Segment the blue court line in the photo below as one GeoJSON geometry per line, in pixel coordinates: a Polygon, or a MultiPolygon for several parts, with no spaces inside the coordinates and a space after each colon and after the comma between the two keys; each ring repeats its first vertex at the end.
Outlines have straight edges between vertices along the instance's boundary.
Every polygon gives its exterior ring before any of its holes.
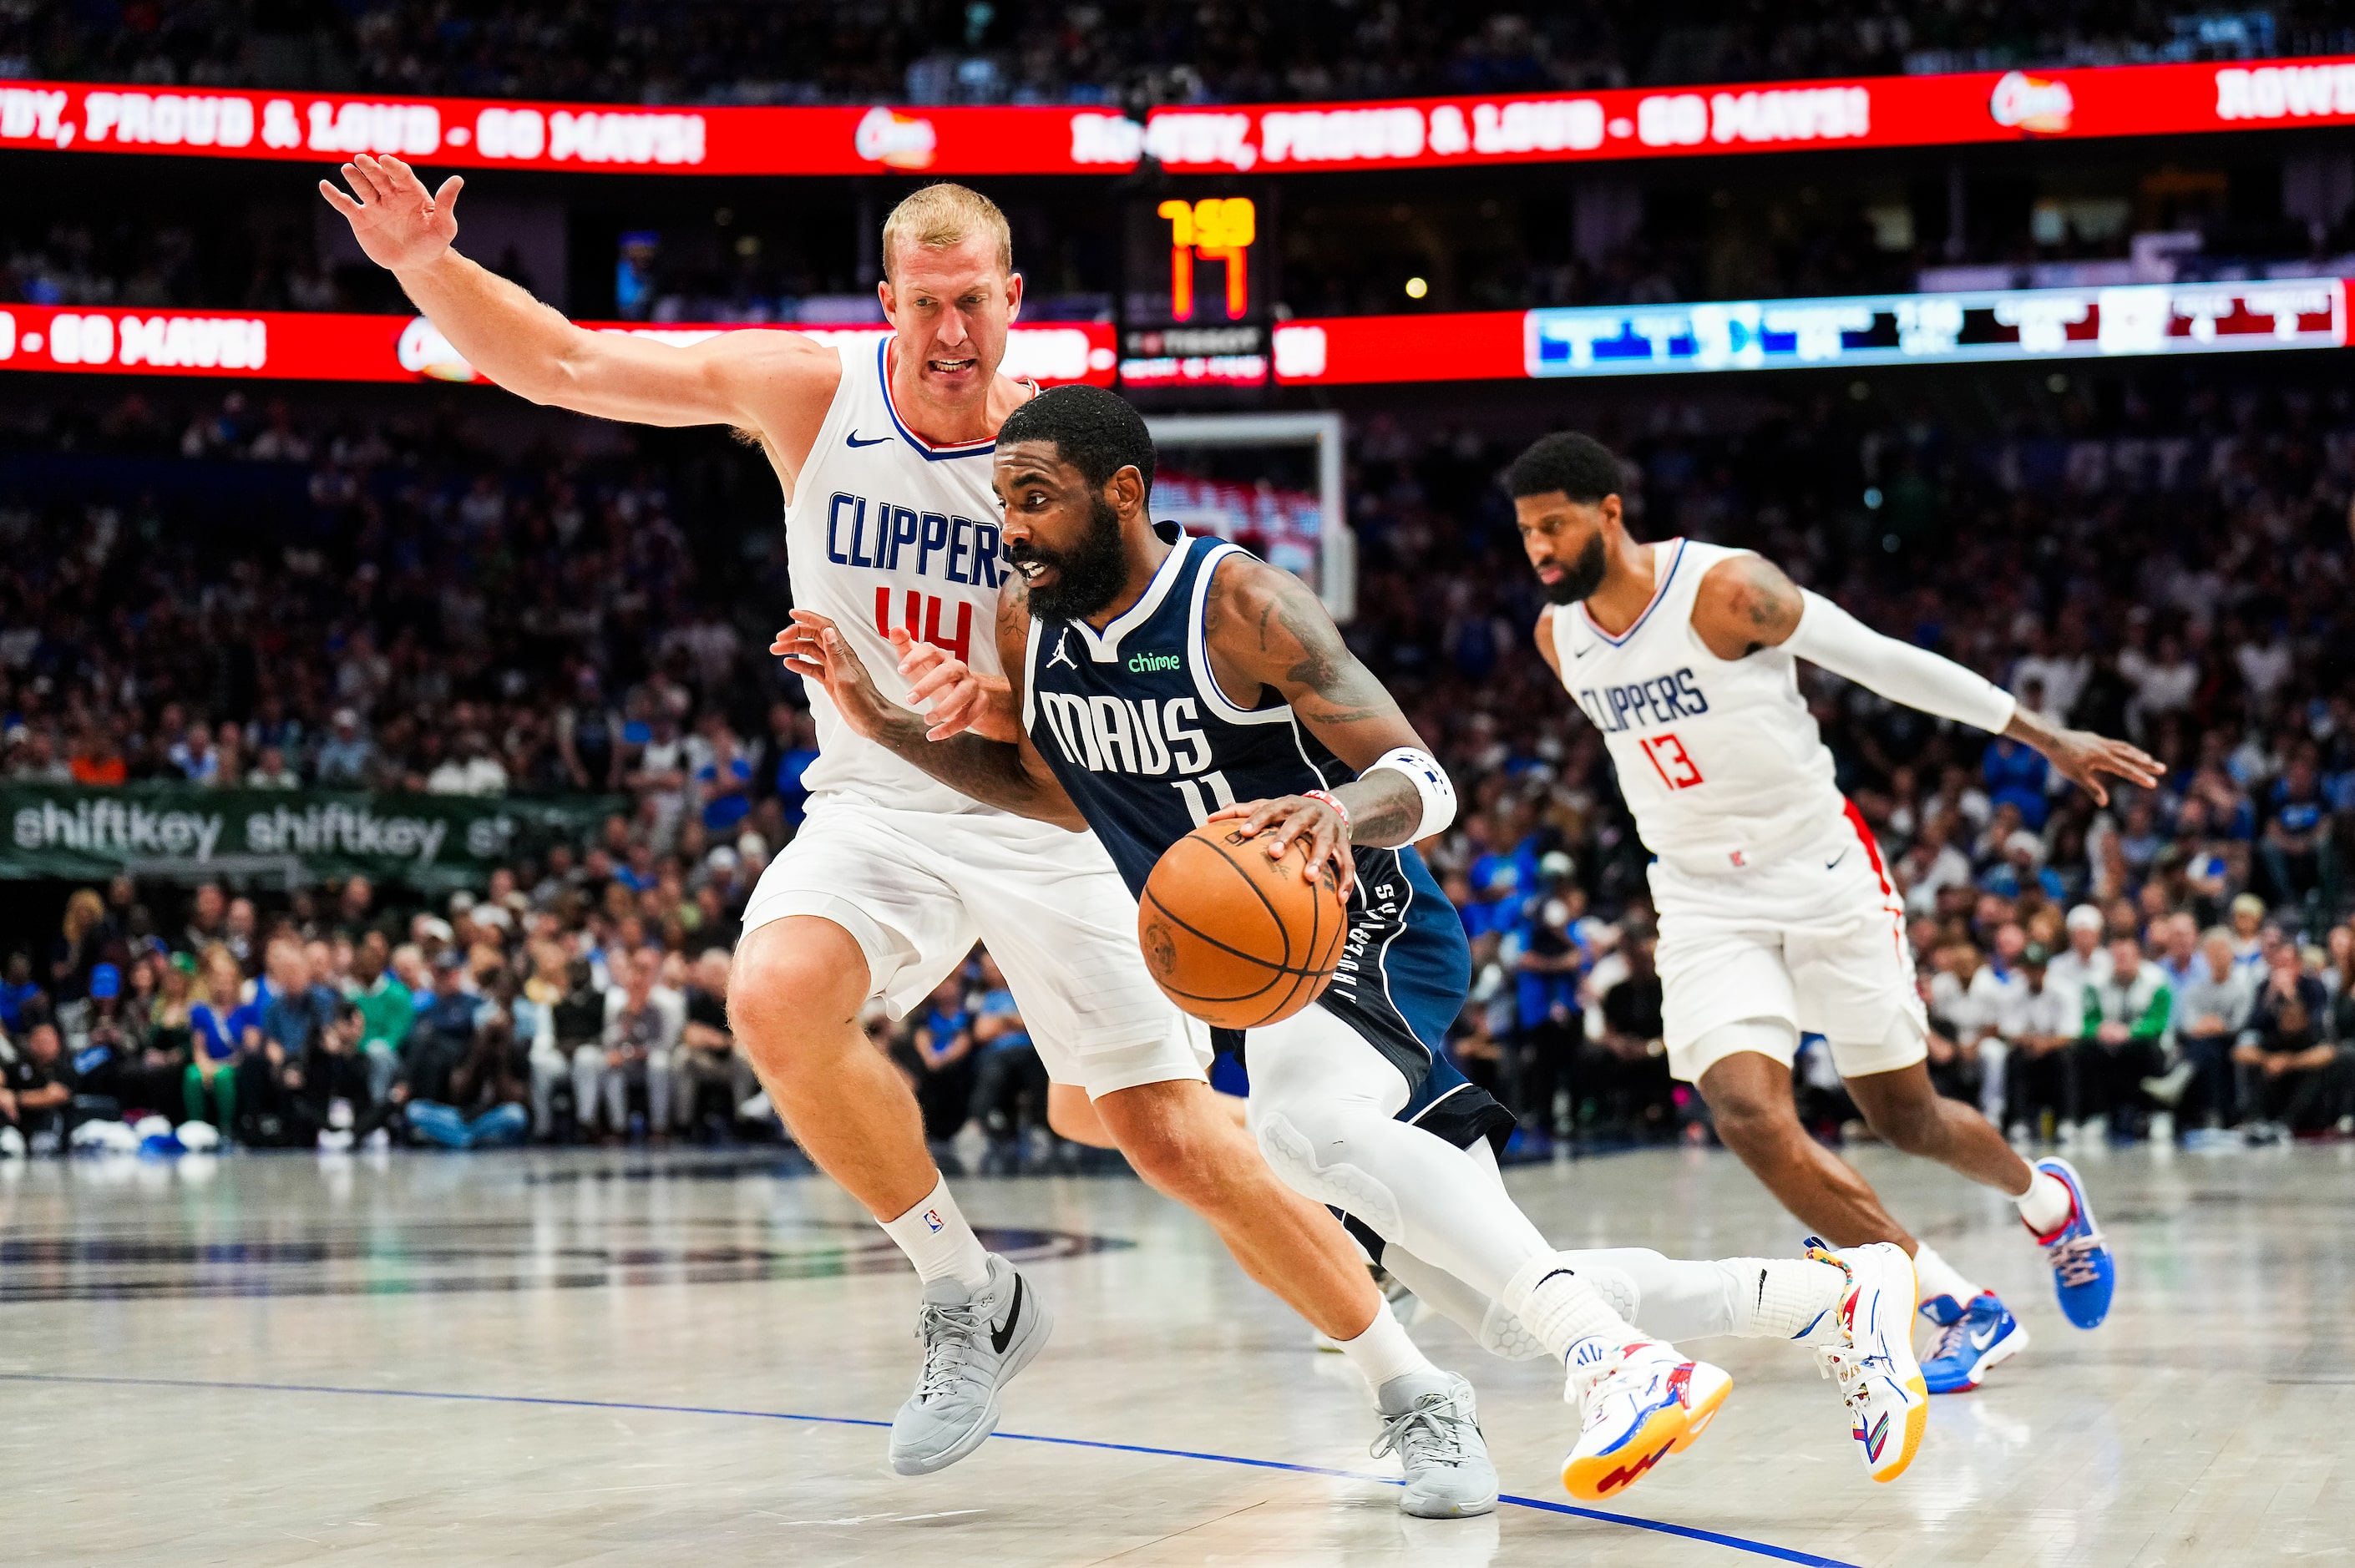
{"type": "MultiPolygon", "coordinates": [[[[888,1429],[890,1421],[760,1410],[689,1406],[528,1395],[91,1375],[0,1372],[0,1382],[348,1395],[745,1418],[888,1429]]],[[[1501,1494],[1500,1502],[1679,1537],[1809,1568],[1858,1568],[1841,1561],[1711,1531],[1512,1494],[1501,1494]]],[[[1037,1443],[1162,1457],[1182,1458],[1392,1486],[1402,1485],[1399,1478],[1329,1467],[1200,1451],[1000,1431],[992,1440],[1037,1443]]]]}

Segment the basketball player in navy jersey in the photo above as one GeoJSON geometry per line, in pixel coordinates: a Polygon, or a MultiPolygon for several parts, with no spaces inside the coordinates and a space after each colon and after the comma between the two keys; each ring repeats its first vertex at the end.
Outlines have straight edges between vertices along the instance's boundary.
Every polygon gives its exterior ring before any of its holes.
{"type": "MultiPolygon", "coordinates": [[[[1305,839],[1307,875],[1336,874],[1350,900],[1342,969],[1314,1007],[1246,1034],[1250,1127],[1270,1166],[1300,1192],[1348,1213],[1385,1243],[1380,1260],[1419,1292],[1476,1325],[1497,1301],[1566,1370],[1565,1399],[1582,1408],[1582,1431],[1562,1468],[1566,1487],[1583,1499],[1611,1496],[1700,1435],[1731,1387],[1725,1373],[1636,1330],[1630,1315],[1680,1332],[1771,1335],[1806,1342],[1839,1373],[1843,1396],[1873,1439],[1867,1463],[1878,1479],[1901,1474],[1920,1441],[1926,1402],[1904,1332],[1914,1296],[1911,1264],[1894,1245],[1797,1258],[1678,1262],[1640,1249],[1571,1255],[1554,1250],[1505,1192],[1486,1133],[1499,1127],[1495,1107],[1439,1054],[1470,977],[1464,929],[1412,845],[1449,824],[1454,789],[1389,694],[1350,653],[1324,609],[1301,582],[1231,546],[1150,523],[1146,509],[1155,457],[1144,422],[1124,401],[1095,387],[1061,387],[1012,412],[998,434],[995,479],[1015,581],[1000,602],[996,637],[1006,683],[989,694],[998,708],[961,734],[884,697],[830,619],[801,609],[772,649],[825,688],[849,726],[975,800],[1099,834],[1134,891],[1169,846],[1205,821],[1231,821],[1277,855],[1305,839]]],[[[1470,1448],[1479,1443],[1471,1388],[1454,1377],[1401,1404],[1384,1397],[1391,1439],[1470,1448]]]]}
{"type": "MultiPolygon", "coordinates": [[[[1001,966],[1050,1075],[1091,1096],[1095,1115],[1146,1181],[1202,1213],[1246,1269],[1334,1340],[1373,1387],[1439,1375],[1385,1308],[1352,1246],[1326,1214],[1277,1181],[1203,1079],[1209,1050],[1154,985],[1134,942],[1135,906],[1099,843],[977,805],[848,730],[814,688],[820,748],[807,821],[765,872],[746,910],[728,999],[731,1025],[801,1148],[873,1214],[919,1272],[923,1371],[891,1426],[890,1461],[903,1475],[933,1472],[972,1452],[996,1426],[1001,1388],[1040,1351],[1052,1319],[1036,1283],[983,1245],[928,1153],[911,1092],[856,1023],[870,997],[898,1014],[930,992],[983,939],[1001,966]]],[[[1022,292],[1005,216],[979,193],[944,183],[911,192],[885,220],[879,298],[893,333],[830,345],[790,331],[730,332],[687,346],[581,328],[457,252],[457,176],[430,194],[400,159],[360,155],[341,169],[350,193],[322,181],[322,194],[455,348],[496,383],[534,401],[646,425],[725,425],[754,436],[783,484],[794,599],[827,609],[879,659],[893,656],[885,628],[969,650],[986,673],[996,667],[986,629],[1005,567],[988,477],[998,421],[1037,390],[999,372],[1022,292]]],[[[1495,1503],[1494,1473],[1409,1443],[1402,1507],[1440,1516],[1484,1512],[1495,1503]]]]}
{"type": "Polygon", "coordinates": [[[1868,825],[1835,786],[1833,760],[1796,684],[1801,657],[1899,704],[2033,747],[2065,778],[2106,804],[2105,776],[2149,788],[2164,767],[2130,744],[2051,725],[1971,670],[1871,630],[1754,553],[1681,539],[1639,543],[1625,526],[1618,460],[1588,436],[1547,435],[1518,458],[1507,474],[1527,555],[1550,599],[1535,628],[1538,651],[1603,736],[1652,865],[1667,1051],[1673,1075],[1700,1088],[1722,1139],[1791,1212],[1834,1243],[1897,1242],[1916,1256],[1923,1315],[1944,1327],[1924,1371],[1932,1392],[1961,1392],[2027,1342],[2006,1308],[1899,1226],[1861,1176],[1807,1136],[1794,1109],[1790,1068],[1803,1031],[1825,1034],[1833,1062],[1869,1124],[1886,1141],[2011,1196],[2028,1230],[2047,1251],[2062,1311],[2080,1329],[2098,1326],[2111,1303],[2115,1267],[2077,1173],[2064,1159],[2022,1160],[1974,1107],[1938,1097],[1925,1072],[1926,1026],[1900,903],[1868,825]]]}

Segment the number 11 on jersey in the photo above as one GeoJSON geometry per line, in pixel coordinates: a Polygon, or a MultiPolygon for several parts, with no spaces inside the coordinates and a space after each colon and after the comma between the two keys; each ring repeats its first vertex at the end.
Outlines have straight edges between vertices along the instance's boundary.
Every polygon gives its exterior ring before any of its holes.
{"type": "Polygon", "coordinates": [[[1201,776],[1199,780],[1190,779],[1174,781],[1172,786],[1181,793],[1193,821],[1198,827],[1206,824],[1211,810],[1224,809],[1237,803],[1234,794],[1222,771],[1213,770],[1201,776]],[[1202,786],[1209,787],[1212,803],[1206,807],[1202,786]]]}
{"type": "Polygon", "coordinates": [[[1689,788],[1703,783],[1702,776],[1681,743],[1672,732],[1639,739],[1638,744],[1666,784],[1673,790],[1689,788]]]}

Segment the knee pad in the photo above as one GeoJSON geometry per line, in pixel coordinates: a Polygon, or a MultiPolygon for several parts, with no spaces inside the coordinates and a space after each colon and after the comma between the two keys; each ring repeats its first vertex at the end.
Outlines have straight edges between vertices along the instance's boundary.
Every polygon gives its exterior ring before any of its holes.
{"type": "Polygon", "coordinates": [[[1252,1118],[1252,1130],[1261,1151],[1279,1178],[1301,1194],[1346,1211],[1385,1237],[1395,1238],[1402,1226],[1400,1207],[1391,1190],[1372,1173],[1348,1160],[1346,1138],[1320,1140],[1329,1155],[1321,1164],[1318,1158],[1320,1142],[1303,1131],[1284,1110],[1272,1109],[1252,1118]]]}

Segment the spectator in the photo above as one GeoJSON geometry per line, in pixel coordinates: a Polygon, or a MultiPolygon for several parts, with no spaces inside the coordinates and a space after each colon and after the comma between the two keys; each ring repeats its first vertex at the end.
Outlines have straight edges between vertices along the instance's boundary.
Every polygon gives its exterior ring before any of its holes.
{"type": "Polygon", "coordinates": [[[338,707],[333,715],[329,733],[321,743],[315,759],[316,777],[320,787],[333,789],[358,789],[367,787],[375,763],[375,746],[361,733],[358,715],[352,707],[338,707]]]}
{"type": "Polygon", "coordinates": [[[559,1080],[569,1074],[572,1086],[574,1126],[583,1131],[595,1114],[598,1083],[605,1066],[603,1038],[606,1012],[605,989],[597,984],[591,962],[581,959],[567,962],[560,975],[546,965],[536,970],[533,984],[544,992],[562,984],[563,991],[549,1010],[548,1044],[534,1046],[531,1061],[534,1123],[541,1138],[553,1139],[559,1132],[554,1112],[554,1091],[559,1080]]]}
{"type": "Polygon", "coordinates": [[[2138,942],[2131,936],[2120,936],[2108,944],[2109,967],[2105,978],[2085,986],[2080,1040],[2073,1055],[2078,1091],[2069,1114],[2079,1137],[2098,1141],[2114,1130],[2125,1137],[2133,1130],[2127,1124],[2144,1105],[2141,1081],[2159,1075],[2165,1065],[2161,1048],[2169,1022],[2172,998],[2163,969],[2143,958],[2138,942]]]}
{"type": "Polygon", "coordinates": [[[988,1164],[1007,1174],[1021,1169],[1025,1141],[1053,1136],[1046,1130],[1047,1074],[1009,989],[993,957],[984,950],[978,957],[975,990],[970,1011],[969,1031],[976,1064],[969,1117],[989,1139],[988,1164]]]}
{"type": "Polygon", "coordinates": [[[2328,1037],[2330,1000],[2319,978],[2304,973],[2295,947],[2286,944],[2272,958],[2264,985],[2257,992],[2244,1030],[2232,1054],[2240,1070],[2243,1098],[2252,1117],[2247,1130],[2251,1142],[2281,1142],[2298,1131],[2318,1130],[2345,1114],[2350,1065],[2355,1065],[2355,1054],[2328,1037]]]}
{"type": "Polygon", "coordinates": [[[609,1141],[618,1141],[629,1129],[628,1104],[631,1088],[642,1088],[647,1099],[646,1126],[649,1141],[665,1142],[670,1128],[677,1049],[684,1024],[684,1006],[677,992],[657,986],[659,958],[648,949],[638,949],[619,956],[617,982],[606,992],[602,1065],[597,1078],[609,1141]]]}
{"type": "Polygon", "coordinates": [[[72,1097],[69,1065],[63,1061],[60,1037],[55,1024],[40,1022],[28,1031],[21,1049],[0,1036],[0,1157],[23,1157],[37,1143],[61,1140],[65,1131],[66,1113],[72,1097]]]}
{"type": "Polygon", "coordinates": [[[240,1000],[243,977],[225,944],[213,942],[196,961],[203,985],[203,995],[188,1008],[194,1050],[184,1093],[186,1118],[202,1120],[209,1109],[218,1132],[226,1142],[240,1131],[238,1064],[248,1052],[261,1047],[260,1009],[240,1000]]]}
{"type": "Polygon", "coordinates": [[[2076,1095],[2070,1086],[2071,1055],[2083,1027],[2085,987],[2068,989],[2051,980],[2052,955],[2042,944],[2030,943],[2020,957],[2021,994],[2004,1014],[2005,1063],[2003,1108],[2014,1143],[2024,1143],[2040,1133],[2046,1116],[2059,1121],[2070,1115],[2076,1095]]]}
{"type": "Polygon", "coordinates": [[[706,948],[696,963],[692,980],[684,994],[685,1014],[679,1051],[679,1086],[682,1108],[690,1126],[696,1122],[701,1090],[715,1086],[726,1093],[729,1123],[759,1090],[751,1061],[737,1049],[729,1025],[726,1002],[730,959],[725,948],[706,948]]]}
{"type": "Polygon", "coordinates": [[[2196,1110],[2209,1128],[2232,1126],[2238,1118],[2234,1049],[2251,1016],[2257,988],[2247,969],[2235,961],[2230,931],[2213,927],[2200,939],[2200,948],[2177,987],[2173,1022],[2179,1062],[2167,1073],[2143,1085],[2158,1103],[2190,1113],[2196,1110]]]}
{"type": "Polygon", "coordinates": [[[390,972],[390,945],[381,931],[368,930],[355,948],[352,973],[345,993],[357,1008],[362,1021],[358,1048],[368,1076],[368,1098],[372,1104],[385,1104],[400,1068],[402,1049],[415,1021],[415,1004],[410,990],[390,972]]]}
{"type": "Polygon", "coordinates": [[[443,795],[496,796],[506,794],[509,783],[506,769],[491,752],[487,740],[479,731],[467,731],[460,736],[455,754],[434,768],[425,780],[426,792],[443,795]]]}
{"type": "Polygon", "coordinates": [[[2062,994],[2082,999],[2087,987],[2107,981],[2112,958],[2104,944],[2105,922],[2100,910],[2088,903],[2071,907],[2065,919],[2066,947],[2051,958],[2047,982],[2062,994]]]}
{"type": "Polygon", "coordinates": [[[1604,994],[1601,1004],[1604,1025],[1600,1051],[1590,1055],[1596,1089],[1609,1109],[1610,1119],[1638,1135],[1665,1128],[1673,1110],[1673,1086],[1665,1053],[1662,1012],[1664,991],[1654,963],[1655,938],[1646,930],[1631,932],[1621,943],[1627,972],[1604,994]]]}
{"type": "MultiPolygon", "coordinates": [[[[962,1171],[949,1142],[969,1119],[975,1068],[971,1015],[966,1007],[963,975],[954,973],[940,981],[909,1027],[896,1033],[886,1028],[881,1038],[893,1042],[890,1053],[914,1087],[928,1143],[944,1170],[962,1171]]],[[[870,1026],[869,1039],[879,1038],[870,1026]]]]}
{"type": "Polygon", "coordinates": [[[707,831],[716,836],[732,833],[751,813],[751,764],[742,756],[734,734],[714,714],[707,729],[711,756],[696,769],[695,779],[701,805],[701,820],[707,831]]]}
{"type": "Polygon", "coordinates": [[[188,922],[177,944],[178,949],[194,957],[199,956],[225,937],[226,895],[218,883],[207,882],[199,885],[192,895],[188,922]]]}
{"type": "Polygon", "coordinates": [[[454,948],[445,948],[432,961],[433,986],[429,1001],[419,1010],[403,1054],[403,1078],[409,1101],[424,1100],[446,1104],[452,1100],[450,1074],[474,1052],[484,1004],[481,997],[472,989],[464,954],[454,948]]]}
{"type": "Polygon", "coordinates": [[[88,997],[90,975],[99,964],[109,961],[116,946],[116,938],[107,926],[103,899],[94,888],[79,888],[67,899],[60,938],[51,945],[47,991],[62,1022],[68,1023],[88,997]]]}
{"type": "Polygon", "coordinates": [[[31,957],[22,950],[10,953],[6,961],[5,979],[0,979],[0,1029],[14,1033],[48,1012],[47,994],[33,979],[31,957]]]}
{"type": "Polygon", "coordinates": [[[296,1148],[349,1149],[357,1139],[373,1134],[383,1112],[369,1092],[369,1066],[360,1049],[366,1022],[356,1004],[324,987],[314,987],[325,1012],[311,1033],[300,1057],[289,1063],[283,1074],[288,1107],[289,1142],[296,1148]]]}
{"type": "Polygon", "coordinates": [[[523,1050],[517,1045],[511,1017],[504,1012],[486,1017],[466,1053],[448,1074],[449,1102],[411,1098],[405,1108],[410,1128],[429,1142],[457,1150],[523,1143],[531,1129],[527,1104],[532,1093],[529,1070],[523,1050]]]}

